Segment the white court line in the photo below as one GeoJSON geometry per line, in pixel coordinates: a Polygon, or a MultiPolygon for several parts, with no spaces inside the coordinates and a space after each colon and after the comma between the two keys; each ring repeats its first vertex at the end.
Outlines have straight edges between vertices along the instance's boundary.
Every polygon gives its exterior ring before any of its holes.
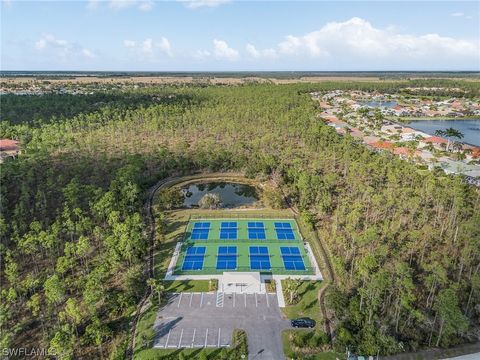
{"type": "Polygon", "coordinates": [[[192,305],[192,301],[194,294],[195,293],[191,293],[190,301],[189,306],[190,308],[192,305]]]}
{"type": "Polygon", "coordinates": [[[257,293],[255,293],[255,299],[256,307],[258,307],[257,298],[257,293]]]}
{"type": "Polygon", "coordinates": [[[183,295],[182,291],[180,294],[179,301],[177,305],[177,308],[181,307],[180,306],[181,301],[182,297],[182,293],[183,295]]]}
{"type": "Polygon", "coordinates": [[[200,308],[201,308],[203,304],[204,294],[202,291],[201,295],[200,308]]]}
{"type": "Polygon", "coordinates": [[[205,342],[204,347],[206,348],[207,347],[208,333],[208,328],[206,329],[205,342]]]}
{"type": "Polygon", "coordinates": [[[178,346],[179,349],[181,347],[181,343],[183,335],[184,330],[182,327],[181,331],[180,338],[178,346]]]}
{"type": "Polygon", "coordinates": [[[265,293],[266,299],[267,307],[269,307],[269,304],[268,293],[265,293]]]}
{"type": "Polygon", "coordinates": [[[171,329],[170,329],[166,340],[165,347],[166,349],[168,347],[168,343],[171,331],[173,330],[171,329]]]}
{"type": "Polygon", "coordinates": [[[217,343],[217,347],[220,347],[220,340],[221,332],[221,328],[219,328],[218,339],[217,343]]]}
{"type": "Polygon", "coordinates": [[[196,328],[194,328],[192,342],[191,346],[193,349],[194,345],[196,331],[196,328]]]}

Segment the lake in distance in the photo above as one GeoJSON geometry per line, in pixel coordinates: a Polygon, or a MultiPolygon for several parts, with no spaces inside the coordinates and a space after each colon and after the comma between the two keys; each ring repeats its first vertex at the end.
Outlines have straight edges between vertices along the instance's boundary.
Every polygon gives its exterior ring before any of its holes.
{"type": "Polygon", "coordinates": [[[431,135],[435,135],[435,130],[444,130],[448,128],[453,128],[463,133],[464,137],[459,141],[463,142],[478,146],[480,146],[480,119],[475,119],[471,120],[419,120],[411,121],[407,123],[408,126],[415,129],[426,133],[431,135]]]}

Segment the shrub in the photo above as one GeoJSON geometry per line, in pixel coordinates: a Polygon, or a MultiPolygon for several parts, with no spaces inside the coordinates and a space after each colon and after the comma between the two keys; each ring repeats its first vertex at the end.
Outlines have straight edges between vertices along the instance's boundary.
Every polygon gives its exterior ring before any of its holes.
{"type": "Polygon", "coordinates": [[[283,198],[279,192],[274,190],[275,189],[265,189],[263,192],[262,196],[262,200],[265,206],[274,209],[281,209],[284,207],[284,203],[283,198]]]}
{"type": "Polygon", "coordinates": [[[209,281],[209,291],[213,292],[218,290],[218,280],[216,279],[212,279],[210,280],[209,281]]]}
{"type": "Polygon", "coordinates": [[[221,206],[221,202],[220,197],[218,194],[214,193],[207,193],[199,200],[198,205],[200,208],[205,209],[216,209],[220,207],[221,206]]]}
{"type": "Polygon", "coordinates": [[[161,209],[169,210],[175,208],[183,206],[184,196],[181,191],[175,188],[169,188],[164,190],[159,193],[158,198],[158,203],[161,209]]]}

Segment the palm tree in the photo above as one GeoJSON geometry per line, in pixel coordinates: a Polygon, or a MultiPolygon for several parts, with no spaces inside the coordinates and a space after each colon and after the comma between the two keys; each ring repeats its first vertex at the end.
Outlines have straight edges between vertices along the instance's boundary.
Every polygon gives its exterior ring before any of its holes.
{"type": "Polygon", "coordinates": [[[452,147],[453,150],[459,151],[463,149],[463,144],[460,142],[455,142],[457,141],[453,142],[452,147]]]}
{"type": "Polygon", "coordinates": [[[463,133],[453,128],[448,128],[445,130],[437,130],[435,131],[435,135],[445,137],[447,138],[447,143],[446,150],[449,151],[450,145],[450,138],[455,138],[460,139],[464,137],[463,133]]]}
{"type": "Polygon", "coordinates": [[[155,293],[157,294],[158,298],[158,304],[161,304],[161,299],[165,289],[164,285],[159,281],[156,279],[151,278],[147,280],[147,283],[150,287],[152,294],[155,293]]]}
{"type": "Polygon", "coordinates": [[[298,289],[301,283],[299,280],[295,279],[287,278],[285,284],[285,290],[289,298],[289,304],[293,304],[295,300],[298,296],[298,289]]]}

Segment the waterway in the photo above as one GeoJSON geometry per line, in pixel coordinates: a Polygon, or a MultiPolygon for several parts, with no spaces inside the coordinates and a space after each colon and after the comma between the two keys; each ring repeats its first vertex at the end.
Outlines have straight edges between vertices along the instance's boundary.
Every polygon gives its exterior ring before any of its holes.
{"type": "MultiPolygon", "coordinates": [[[[460,141],[474,145],[480,146],[480,119],[464,120],[429,120],[417,120],[407,123],[408,126],[415,129],[426,133],[431,135],[435,135],[435,130],[444,130],[448,128],[453,128],[461,132],[464,136],[460,141]]],[[[451,140],[457,140],[456,138],[451,140]]]]}
{"type": "Polygon", "coordinates": [[[398,102],[394,101],[367,101],[362,103],[363,105],[376,108],[392,108],[396,106],[398,102]]]}

